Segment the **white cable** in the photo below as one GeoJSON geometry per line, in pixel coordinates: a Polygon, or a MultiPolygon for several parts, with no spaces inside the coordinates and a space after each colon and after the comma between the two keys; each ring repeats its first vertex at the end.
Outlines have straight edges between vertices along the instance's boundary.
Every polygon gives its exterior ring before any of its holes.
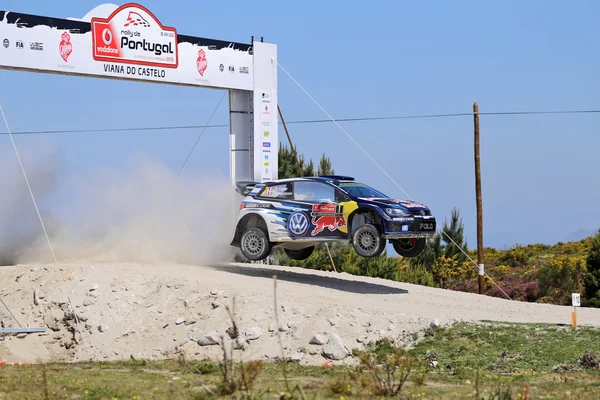
{"type": "Polygon", "coordinates": [[[14,140],[6,118],[5,114],[1,105],[0,106],[0,112],[1,112],[11,141],[16,155],[19,163],[29,191],[41,225],[52,255],[55,265],[58,265],[56,257],[48,235],[36,201],[30,185],[14,140]]]}
{"type": "Polygon", "coordinates": [[[203,135],[210,122],[218,109],[223,99],[227,93],[225,90],[222,96],[214,110],[208,121],[205,125],[203,129],[192,148],[188,154],[185,160],[177,173],[177,176],[179,176],[192,154],[198,143],[200,139],[203,135]]]}
{"type": "MultiPolygon", "coordinates": [[[[480,267],[453,239],[445,232],[438,226],[438,230],[446,236],[463,254],[477,267],[480,267]]],[[[501,292],[510,300],[512,300],[508,295],[485,271],[484,273],[501,292]]]]}
{"type": "MultiPolygon", "coordinates": [[[[319,103],[301,86],[299,82],[295,80],[287,70],[278,63],[279,66],[314,103],[342,130],[365,154],[399,189],[412,201],[412,199],[396,181],[373,159],[352,137],[319,103]]],[[[478,269],[479,266],[451,237],[438,226],[438,230],[446,236],[478,269]]],[[[489,275],[485,273],[495,286],[510,300],[512,300],[489,275]]]]}
{"type": "Polygon", "coordinates": [[[295,79],[291,76],[289,72],[278,63],[279,67],[285,72],[312,101],[338,126],[354,143],[391,181],[412,201],[412,199],[392,177],[372,158],[369,154],[336,120],[315,100],[295,79]]]}

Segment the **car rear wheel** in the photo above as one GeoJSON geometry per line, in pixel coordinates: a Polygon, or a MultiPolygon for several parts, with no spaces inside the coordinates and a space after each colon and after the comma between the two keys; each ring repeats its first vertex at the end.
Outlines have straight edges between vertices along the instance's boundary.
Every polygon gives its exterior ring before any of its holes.
{"type": "Polygon", "coordinates": [[[298,250],[284,249],[285,254],[290,258],[294,260],[304,260],[310,257],[310,256],[313,252],[315,247],[311,246],[303,249],[298,250]]]}
{"type": "Polygon", "coordinates": [[[389,240],[392,244],[394,249],[400,256],[405,257],[414,257],[420,254],[424,250],[426,243],[426,238],[409,238],[407,239],[401,239],[389,240]]]}
{"type": "Polygon", "coordinates": [[[241,245],[240,247],[243,254],[248,260],[256,261],[265,259],[271,253],[271,245],[265,233],[261,228],[255,227],[249,227],[244,230],[241,239],[241,245]]]}
{"type": "Polygon", "coordinates": [[[353,247],[357,253],[361,256],[370,258],[379,256],[385,248],[387,242],[381,236],[378,229],[373,224],[365,224],[356,229],[352,234],[352,241],[353,247]]]}

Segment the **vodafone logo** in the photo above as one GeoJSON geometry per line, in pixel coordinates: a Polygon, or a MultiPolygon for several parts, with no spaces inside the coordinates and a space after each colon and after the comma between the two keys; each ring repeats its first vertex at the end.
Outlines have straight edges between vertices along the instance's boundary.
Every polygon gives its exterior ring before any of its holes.
{"type": "Polygon", "coordinates": [[[106,27],[102,33],[102,37],[103,41],[106,45],[110,45],[112,42],[113,36],[111,31],[107,28],[106,27]]]}
{"type": "Polygon", "coordinates": [[[96,51],[103,54],[118,55],[120,50],[113,45],[113,31],[108,27],[103,29],[101,35],[101,39],[105,46],[97,46],[96,51]]]}

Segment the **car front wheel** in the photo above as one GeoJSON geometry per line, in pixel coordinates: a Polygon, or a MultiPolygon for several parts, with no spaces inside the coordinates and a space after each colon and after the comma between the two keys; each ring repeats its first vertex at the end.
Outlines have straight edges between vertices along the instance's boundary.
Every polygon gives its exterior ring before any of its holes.
{"type": "Polygon", "coordinates": [[[262,260],[268,257],[271,251],[271,245],[265,233],[261,228],[255,227],[245,228],[241,238],[241,245],[240,247],[243,254],[247,259],[254,261],[262,260]]]}
{"type": "Polygon", "coordinates": [[[352,241],[353,247],[357,253],[361,256],[370,258],[380,256],[386,245],[386,240],[382,238],[377,228],[371,224],[365,224],[356,229],[352,234],[352,241]]]}
{"type": "Polygon", "coordinates": [[[421,253],[424,249],[426,244],[426,239],[422,238],[409,238],[407,239],[401,239],[389,240],[392,244],[394,249],[400,256],[405,257],[415,257],[421,253]]]}

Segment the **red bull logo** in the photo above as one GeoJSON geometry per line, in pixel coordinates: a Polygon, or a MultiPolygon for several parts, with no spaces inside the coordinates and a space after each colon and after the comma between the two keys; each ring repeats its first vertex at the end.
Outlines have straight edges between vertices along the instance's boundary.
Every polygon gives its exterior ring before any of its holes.
{"type": "Polygon", "coordinates": [[[340,216],[323,216],[319,217],[312,217],[312,224],[316,226],[311,233],[312,237],[322,232],[326,229],[332,232],[336,230],[341,227],[346,227],[346,222],[344,218],[340,216]]]}

